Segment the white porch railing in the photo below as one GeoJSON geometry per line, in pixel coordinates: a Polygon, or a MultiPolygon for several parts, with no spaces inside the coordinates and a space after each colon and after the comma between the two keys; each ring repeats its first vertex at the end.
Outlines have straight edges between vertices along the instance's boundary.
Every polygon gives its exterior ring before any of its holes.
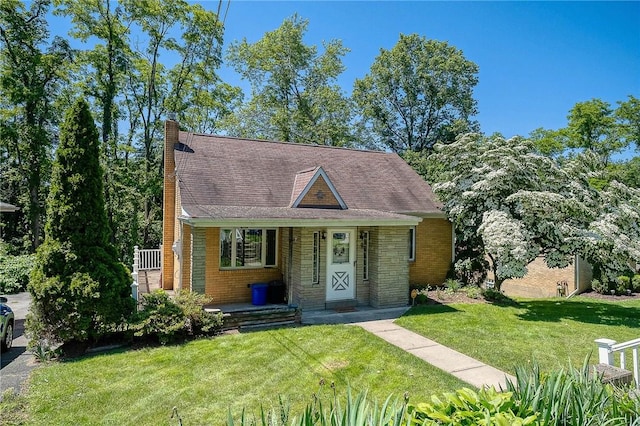
{"type": "Polygon", "coordinates": [[[610,339],[601,338],[594,341],[598,344],[599,363],[615,366],[614,364],[615,352],[619,352],[619,358],[620,362],[619,367],[625,370],[625,350],[631,349],[632,353],[632,368],[636,388],[640,388],[639,361],[638,351],[640,346],[640,338],[620,343],[610,339]]]}
{"type": "Polygon", "coordinates": [[[134,248],[134,271],[147,270],[157,270],[161,269],[161,249],[139,249],[137,245],[134,248]]]}
{"type": "Polygon", "coordinates": [[[141,249],[137,246],[134,246],[134,259],[132,275],[133,281],[131,285],[132,289],[132,296],[137,302],[138,298],[138,287],[139,285],[138,281],[139,271],[150,270],[158,270],[162,269],[162,260],[161,256],[162,246],[157,249],[141,249]]]}

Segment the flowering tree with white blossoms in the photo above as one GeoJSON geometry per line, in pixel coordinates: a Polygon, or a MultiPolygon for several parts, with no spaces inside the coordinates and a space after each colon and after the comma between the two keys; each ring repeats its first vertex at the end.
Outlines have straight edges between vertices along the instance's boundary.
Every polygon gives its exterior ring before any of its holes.
{"type": "Polygon", "coordinates": [[[456,229],[458,239],[465,242],[479,240],[489,258],[498,291],[505,279],[523,277],[527,272],[527,265],[537,257],[542,256],[549,267],[564,267],[571,263],[575,254],[581,255],[607,276],[614,276],[624,270],[630,259],[640,259],[638,219],[640,212],[638,191],[614,182],[600,193],[589,185],[591,158],[579,156],[561,166],[556,160],[537,153],[532,142],[521,138],[505,139],[498,135],[487,137],[475,134],[467,134],[448,145],[437,145],[434,159],[445,167],[434,187],[456,229]]]}
{"type": "Polygon", "coordinates": [[[596,268],[595,275],[605,282],[612,282],[620,275],[629,270],[631,260],[640,262],[640,189],[628,187],[618,182],[614,181],[600,192],[599,202],[600,208],[599,214],[588,226],[584,231],[582,237],[583,246],[582,255],[596,268]]]}

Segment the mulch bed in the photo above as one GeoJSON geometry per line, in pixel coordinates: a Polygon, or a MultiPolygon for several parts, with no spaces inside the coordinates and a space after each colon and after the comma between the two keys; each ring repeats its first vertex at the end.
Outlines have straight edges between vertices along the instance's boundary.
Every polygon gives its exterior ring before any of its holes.
{"type": "MultiPolygon", "coordinates": [[[[477,298],[469,298],[464,291],[459,291],[453,294],[442,291],[438,294],[435,290],[428,292],[428,298],[426,302],[421,305],[437,305],[457,303],[467,303],[471,304],[476,303],[488,303],[481,295],[477,298]]],[[[594,299],[619,302],[629,300],[635,300],[640,299],[640,293],[634,293],[630,296],[626,295],[619,295],[601,294],[591,290],[581,294],[578,296],[589,297],[594,299]]]]}
{"type": "Polygon", "coordinates": [[[632,300],[640,298],[640,294],[636,293],[632,293],[630,296],[626,295],[621,295],[601,294],[592,290],[587,292],[580,294],[580,296],[603,300],[612,301],[621,301],[632,300]]]}
{"type": "MultiPolygon", "coordinates": [[[[459,291],[451,294],[444,291],[440,291],[439,294],[434,290],[429,292],[428,296],[426,303],[422,303],[422,305],[437,305],[459,303],[471,304],[478,303],[486,303],[486,301],[482,295],[479,295],[478,298],[472,298],[467,296],[466,292],[462,291],[459,291]]],[[[417,302],[416,305],[420,305],[417,302]]]]}

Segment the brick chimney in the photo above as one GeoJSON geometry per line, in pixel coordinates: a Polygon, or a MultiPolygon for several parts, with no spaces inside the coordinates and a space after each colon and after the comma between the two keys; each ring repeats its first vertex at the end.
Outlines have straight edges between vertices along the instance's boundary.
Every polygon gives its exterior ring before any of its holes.
{"type": "Polygon", "coordinates": [[[163,193],[163,226],[162,249],[162,288],[166,290],[172,290],[174,287],[174,254],[172,249],[175,239],[176,199],[176,190],[177,180],[175,176],[175,166],[174,145],[179,142],[179,123],[172,117],[165,122],[164,158],[163,193]]]}

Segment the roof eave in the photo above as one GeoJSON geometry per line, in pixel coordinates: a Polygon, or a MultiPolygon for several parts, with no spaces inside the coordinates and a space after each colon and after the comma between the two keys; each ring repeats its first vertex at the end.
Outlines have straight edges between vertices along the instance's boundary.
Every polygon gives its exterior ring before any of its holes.
{"type": "Polygon", "coordinates": [[[413,212],[397,211],[394,213],[413,216],[425,219],[427,218],[431,218],[448,219],[448,218],[445,212],[440,211],[432,212],[413,212]]]}
{"type": "Polygon", "coordinates": [[[182,216],[178,218],[181,222],[196,227],[254,227],[258,228],[269,227],[353,227],[376,226],[417,226],[423,219],[418,217],[407,215],[406,218],[351,218],[337,219],[315,218],[296,219],[280,218],[198,218],[182,216]]]}

